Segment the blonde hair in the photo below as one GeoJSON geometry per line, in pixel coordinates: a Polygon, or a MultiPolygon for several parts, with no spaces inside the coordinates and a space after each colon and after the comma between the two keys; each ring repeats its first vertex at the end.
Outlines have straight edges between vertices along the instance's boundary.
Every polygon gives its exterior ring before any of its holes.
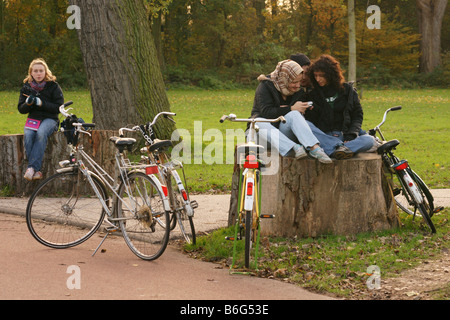
{"type": "Polygon", "coordinates": [[[27,77],[25,78],[23,82],[26,83],[30,83],[34,81],[33,77],[31,75],[32,70],[35,65],[39,64],[45,67],[45,76],[44,81],[56,81],[56,78],[52,73],[44,59],[40,58],[38,58],[33,60],[30,64],[27,77]]]}

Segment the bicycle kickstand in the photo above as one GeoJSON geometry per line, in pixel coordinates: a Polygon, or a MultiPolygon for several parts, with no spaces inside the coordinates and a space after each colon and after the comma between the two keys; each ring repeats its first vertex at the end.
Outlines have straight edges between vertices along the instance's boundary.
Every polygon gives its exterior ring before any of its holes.
{"type": "Polygon", "coordinates": [[[108,236],[112,233],[117,231],[119,227],[113,226],[110,227],[105,227],[106,234],[103,238],[100,243],[95,250],[91,256],[93,257],[97,252],[108,236]]]}

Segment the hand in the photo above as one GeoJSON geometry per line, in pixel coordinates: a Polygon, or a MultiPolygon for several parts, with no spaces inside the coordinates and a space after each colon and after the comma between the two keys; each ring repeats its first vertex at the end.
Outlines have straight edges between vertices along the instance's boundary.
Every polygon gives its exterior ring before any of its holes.
{"type": "Polygon", "coordinates": [[[313,108],[313,106],[308,106],[310,105],[306,102],[297,101],[292,107],[291,105],[291,110],[296,110],[303,114],[310,108],[313,108]]]}
{"type": "Polygon", "coordinates": [[[36,97],[35,102],[36,106],[41,107],[42,105],[42,100],[40,98],[36,97]]]}
{"type": "Polygon", "coordinates": [[[32,95],[31,95],[27,97],[26,101],[25,101],[28,106],[30,106],[34,104],[36,100],[36,97],[32,95]]]}

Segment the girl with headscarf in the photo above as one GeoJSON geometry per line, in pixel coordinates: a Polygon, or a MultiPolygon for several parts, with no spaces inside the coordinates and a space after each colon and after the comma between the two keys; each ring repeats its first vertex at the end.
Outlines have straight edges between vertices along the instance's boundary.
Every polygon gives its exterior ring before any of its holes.
{"type": "Polygon", "coordinates": [[[251,114],[252,118],[259,118],[274,119],[280,116],[284,116],[287,123],[258,123],[260,130],[258,134],[259,139],[268,142],[283,156],[293,156],[298,159],[307,157],[308,155],[323,163],[332,163],[331,159],[327,156],[319,144],[319,140],[313,135],[308,124],[304,119],[303,114],[309,106],[308,103],[299,101],[300,95],[300,83],[303,70],[301,66],[296,62],[291,60],[280,61],[275,69],[269,76],[261,75],[257,78],[260,82],[256,90],[253,108],[251,114]],[[276,135],[280,138],[275,139],[276,135]],[[278,128],[279,132],[275,132],[278,128]]]}

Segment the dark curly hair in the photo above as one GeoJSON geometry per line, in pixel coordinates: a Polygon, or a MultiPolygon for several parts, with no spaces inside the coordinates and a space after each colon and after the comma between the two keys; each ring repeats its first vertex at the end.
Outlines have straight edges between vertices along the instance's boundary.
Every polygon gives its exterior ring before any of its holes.
{"type": "Polygon", "coordinates": [[[306,73],[314,87],[319,87],[319,86],[314,76],[314,72],[324,72],[326,78],[329,85],[333,87],[337,90],[343,89],[343,85],[345,81],[344,75],[339,62],[333,57],[329,55],[321,55],[318,59],[314,60],[306,73]]]}

